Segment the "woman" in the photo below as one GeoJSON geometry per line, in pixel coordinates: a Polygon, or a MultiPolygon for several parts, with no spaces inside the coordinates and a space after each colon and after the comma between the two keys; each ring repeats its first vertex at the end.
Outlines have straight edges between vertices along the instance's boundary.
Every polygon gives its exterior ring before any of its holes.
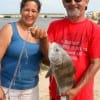
{"type": "Polygon", "coordinates": [[[39,100],[39,96],[38,83],[39,79],[38,76],[40,68],[40,63],[42,59],[47,59],[48,51],[48,43],[47,32],[43,29],[39,28],[34,25],[39,15],[41,5],[39,0],[22,0],[20,9],[21,17],[19,21],[17,22],[13,22],[6,25],[0,30],[0,59],[2,68],[1,69],[1,77],[0,96],[0,100],[10,99],[11,100],[39,100]],[[6,97],[5,95],[6,93],[6,97]]]}

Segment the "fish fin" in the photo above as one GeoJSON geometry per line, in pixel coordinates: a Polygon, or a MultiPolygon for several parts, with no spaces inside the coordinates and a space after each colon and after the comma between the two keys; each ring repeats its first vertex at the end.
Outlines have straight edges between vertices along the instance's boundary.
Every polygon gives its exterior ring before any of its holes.
{"type": "Polygon", "coordinates": [[[48,78],[52,73],[51,67],[50,69],[49,67],[47,74],[46,72],[45,78],[48,78]]]}

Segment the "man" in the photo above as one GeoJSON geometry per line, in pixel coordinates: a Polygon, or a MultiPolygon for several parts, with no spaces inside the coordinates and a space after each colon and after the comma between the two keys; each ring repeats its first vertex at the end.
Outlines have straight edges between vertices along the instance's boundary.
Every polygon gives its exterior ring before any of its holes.
{"type": "MultiPolygon", "coordinates": [[[[100,27],[85,17],[85,11],[86,11],[89,0],[62,0],[64,6],[66,10],[68,16],[67,17],[60,20],[53,21],[50,25],[48,29],[48,33],[50,41],[52,42],[56,42],[61,45],[67,51],[71,57],[76,70],[74,77],[76,82],[75,86],[71,89],[62,94],[63,95],[67,96],[69,99],[67,100],[94,100],[93,93],[93,85],[94,77],[96,73],[99,69],[100,65],[100,27]]],[[[57,88],[55,80],[52,75],[50,78],[50,84],[49,88],[50,90],[50,94],[51,100],[61,100],[61,98],[57,93],[57,88]]]]}

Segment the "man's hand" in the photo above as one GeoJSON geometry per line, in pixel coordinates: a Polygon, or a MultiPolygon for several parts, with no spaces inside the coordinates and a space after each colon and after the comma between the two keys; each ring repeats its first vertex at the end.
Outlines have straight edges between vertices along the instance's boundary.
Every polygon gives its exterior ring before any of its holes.
{"type": "Polygon", "coordinates": [[[77,89],[79,88],[73,88],[66,91],[66,92],[62,94],[63,96],[67,96],[68,100],[74,100],[76,96],[80,90],[77,89]]]}

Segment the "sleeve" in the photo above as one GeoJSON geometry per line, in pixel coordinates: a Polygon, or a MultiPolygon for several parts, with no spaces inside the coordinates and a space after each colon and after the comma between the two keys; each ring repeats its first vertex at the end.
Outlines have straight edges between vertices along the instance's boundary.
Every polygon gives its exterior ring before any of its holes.
{"type": "Polygon", "coordinates": [[[50,23],[49,27],[48,28],[48,32],[47,30],[49,40],[50,42],[54,42],[55,40],[55,33],[54,35],[55,31],[54,26],[56,26],[52,23],[54,22],[50,23]]]}
{"type": "Polygon", "coordinates": [[[91,46],[90,44],[89,49],[90,57],[93,58],[99,58],[100,56],[100,26],[96,26],[96,27],[93,32],[93,35],[91,41],[92,39],[91,44],[91,46]]]}

